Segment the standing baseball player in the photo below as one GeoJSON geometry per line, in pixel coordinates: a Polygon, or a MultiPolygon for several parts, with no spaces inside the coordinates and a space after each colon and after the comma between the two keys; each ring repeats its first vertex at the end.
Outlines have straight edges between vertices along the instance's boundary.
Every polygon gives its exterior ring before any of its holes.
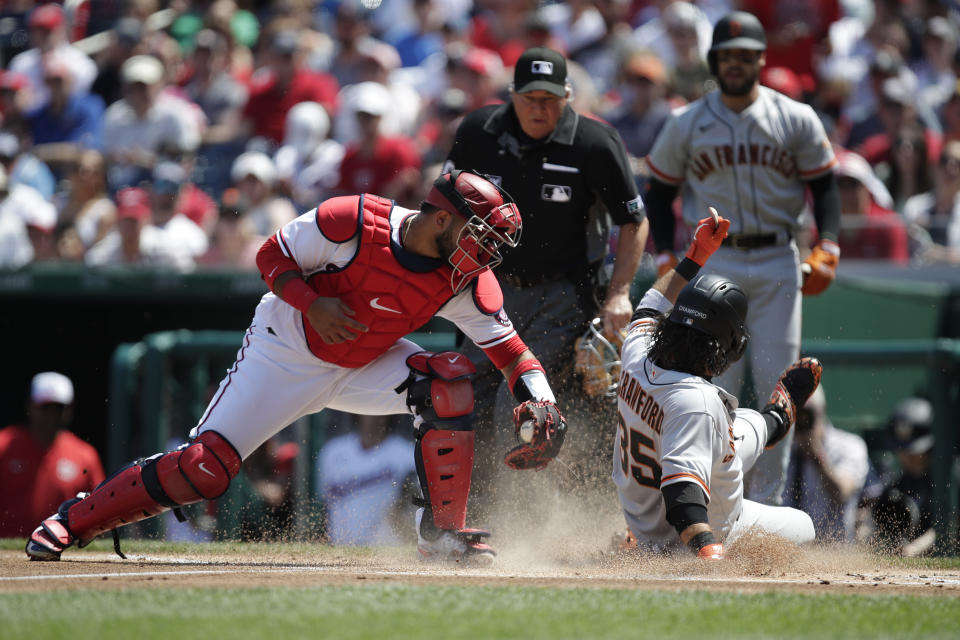
{"type": "MultiPolygon", "coordinates": [[[[758,76],[765,63],[766,40],[762,26],[752,14],[736,11],[717,22],[707,61],[721,88],[674,112],[660,134],[647,160],[652,174],[645,198],[661,274],[677,262],[672,252],[674,233],[673,200],[682,185],[683,219],[692,228],[709,205],[731,221],[731,230],[706,270],[738,281],[751,304],[746,324],[751,336],[750,362],[757,398],[766,397],[780,372],[798,357],[801,333],[801,295],[818,295],[833,281],[840,253],[836,242],[840,219],[839,195],[832,169],[837,161],[823,127],[812,108],[758,84],[758,76]],[[813,213],[821,238],[802,265],[794,237],[798,231],[807,187],[812,194],[813,213]]],[[[778,448],[761,457],[748,484],[748,495],[762,502],[780,505],[792,434],[778,448]]],[[[746,359],[739,361],[717,383],[739,394],[744,382],[746,359]]]]}
{"type": "Polygon", "coordinates": [[[811,517],[799,510],[756,503],[743,498],[743,477],[762,452],[783,440],[795,423],[797,407],[803,405],[819,384],[821,368],[817,360],[806,357],[789,367],[778,380],[767,405],[760,411],[738,408],[737,399],[710,381],[742,357],[749,339],[745,325],[748,314],[747,296],[736,283],[714,274],[696,274],[725,238],[730,221],[710,216],[699,222],[684,260],[657,280],[638,305],[621,352],[622,366],[618,394],[619,421],[613,460],[613,477],[628,526],[628,539],[633,538],[641,548],[666,552],[684,543],[702,558],[723,558],[725,544],[753,527],[802,543],[812,541],[815,533],[811,517]]]}
{"type": "Polygon", "coordinates": [[[499,248],[516,246],[521,232],[521,214],[507,193],[476,173],[456,171],[438,177],[418,212],[371,194],[333,198],[282,227],[259,251],[256,263],[272,292],[263,296],[234,363],[184,447],[129,463],[88,494],[67,501],[34,531],[25,548],[30,559],[55,560],[73,543],[83,546],[100,534],[180,506],[221,496],[245,459],[267,439],[302,416],[329,408],[371,416],[413,412],[416,436],[415,461],[424,499],[417,513],[418,551],[430,559],[491,558],[494,552],[483,540],[488,532],[464,528],[474,455],[472,362],[457,352],[428,353],[403,337],[437,314],[451,321],[482,349],[502,372],[519,403],[514,415],[518,426],[533,427],[526,443],[513,447],[504,460],[513,468],[542,468],[559,452],[566,428],[541,365],[521,340],[503,309],[500,287],[490,269],[500,262],[499,248]]]}

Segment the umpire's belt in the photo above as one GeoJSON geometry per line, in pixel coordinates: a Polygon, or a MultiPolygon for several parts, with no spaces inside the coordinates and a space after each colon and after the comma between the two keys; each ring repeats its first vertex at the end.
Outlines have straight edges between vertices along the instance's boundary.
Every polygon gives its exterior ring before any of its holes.
{"type": "Polygon", "coordinates": [[[765,234],[729,234],[722,240],[722,245],[738,249],[753,249],[785,244],[789,239],[789,235],[773,233],[765,234]]]}
{"type": "Polygon", "coordinates": [[[526,274],[522,275],[496,272],[496,276],[498,280],[515,288],[525,289],[548,283],[566,279],[566,273],[534,274],[526,274]]]}

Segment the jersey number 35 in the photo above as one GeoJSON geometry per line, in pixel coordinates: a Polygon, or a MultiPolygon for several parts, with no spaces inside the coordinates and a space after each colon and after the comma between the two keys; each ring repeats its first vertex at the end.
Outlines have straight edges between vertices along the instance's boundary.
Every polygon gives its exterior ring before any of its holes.
{"type": "Polygon", "coordinates": [[[636,430],[626,428],[622,415],[618,415],[618,424],[620,439],[621,464],[624,475],[631,475],[640,485],[659,490],[662,473],[661,467],[655,458],[644,453],[644,449],[655,455],[656,453],[652,439],[636,430]]]}

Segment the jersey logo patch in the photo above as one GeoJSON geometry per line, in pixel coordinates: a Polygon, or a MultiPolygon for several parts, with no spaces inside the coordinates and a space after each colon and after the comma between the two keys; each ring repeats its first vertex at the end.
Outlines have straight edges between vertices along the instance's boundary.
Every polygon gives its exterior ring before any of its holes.
{"type": "Polygon", "coordinates": [[[550,202],[555,202],[562,203],[569,202],[572,198],[572,190],[571,186],[561,185],[544,184],[542,187],[541,196],[542,200],[550,202]]]}
{"type": "Polygon", "coordinates": [[[644,207],[643,201],[640,195],[632,199],[627,202],[627,209],[629,213],[634,214],[640,212],[644,207]]]}
{"type": "Polygon", "coordinates": [[[369,303],[372,308],[393,313],[399,314],[402,312],[400,311],[383,305],[379,303],[380,297],[377,297],[370,300],[369,303]]]}
{"type": "Polygon", "coordinates": [[[503,308],[501,308],[494,317],[495,317],[496,321],[503,326],[510,326],[510,320],[508,316],[503,308]]]}

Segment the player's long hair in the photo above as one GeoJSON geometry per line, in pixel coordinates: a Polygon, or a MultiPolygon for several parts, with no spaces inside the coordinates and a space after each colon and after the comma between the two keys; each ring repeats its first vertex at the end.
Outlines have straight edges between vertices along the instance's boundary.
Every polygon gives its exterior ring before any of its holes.
{"type": "Polygon", "coordinates": [[[722,374],[729,365],[727,354],[716,338],[687,326],[669,321],[665,313],[658,321],[653,338],[653,343],[648,353],[648,358],[657,365],[666,369],[693,374],[709,380],[712,376],[722,374]]]}

